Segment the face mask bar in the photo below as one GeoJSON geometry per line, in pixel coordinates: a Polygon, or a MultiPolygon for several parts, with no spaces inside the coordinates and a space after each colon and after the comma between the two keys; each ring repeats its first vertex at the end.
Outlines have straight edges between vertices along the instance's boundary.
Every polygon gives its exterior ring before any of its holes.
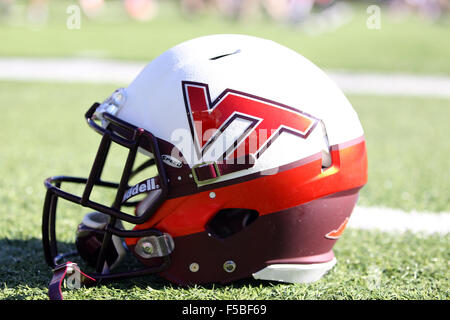
{"type": "Polygon", "coordinates": [[[108,124],[105,128],[95,122],[94,113],[100,104],[95,102],[85,115],[88,125],[103,136],[90,173],[88,178],[64,176],[53,177],[46,179],[44,183],[47,190],[43,210],[42,233],[44,253],[47,264],[52,268],[57,267],[61,260],[77,254],[73,252],[62,254],[58,254],[56,234],[56,216],[58,197],[108,215],[109,221],[105,228],[104,237],[96,265],[96,273],[88,275],[97,280],[110,279],[139,276],[164,271],[170,266],[170,255],[162,257],[162,263],[158,266],[133,271],[109,274],[101,274],[106,260],[107,248],[111,245],[113,235],[123,238],[136,238],[153,236],[160,237],[164,235],[161,231],[155,229],[137,230],[123,230],[116,227],[117,219],[134,224],[141,224],[147,221],[167,198],[168,190],[167,180],[164,169],[156,138],[150,133],[119,119],[107,112],[102,115],[108,124]],[[138,148],[142,148],[152,153],[160,180],[160,188],[151,196],[155,198],[147,204],[145,208],[140,208],[142,214],[138,216],[128,214],[120,210],[122,206],[133,206],[138,202],[122,203],[125,192],[129,187],[128,182],[132,176],[150,165],[149,160],[134,171],[132,171],[138,148]],[[101,180],[101,176],[112,141],[130,150],[129,151],[122,175],[119,183],[115,183],[101,180]],[[117,189],[114,202],[111,207],[90,200],[90,196],[94,186],[117,189]],[[63,182],[81,184],[85,185],[84,190],[81,197],[62,190],[61,186],[63,182]]]}

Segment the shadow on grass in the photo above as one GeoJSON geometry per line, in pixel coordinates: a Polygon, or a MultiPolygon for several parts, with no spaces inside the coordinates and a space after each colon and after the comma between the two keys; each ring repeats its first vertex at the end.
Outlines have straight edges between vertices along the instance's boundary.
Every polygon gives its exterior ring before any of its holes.
{"type": "MultiPolygon", "coordinates": [[[[41,292],[47,292],[49,282],[52,276],[52,272],[50,268],[46,263],[44,258],[41,239],[33,238],[27,240],[7,239],[0,239],[0,284],[5,288],[16,290],[18,294],[8,295],[7,299],[15,300],[28,299],[31,297],[21,292],[24,287],[41,292]]],[[[135,278],[104,282],[98,285],[116,289],[130,289],[134,287],[143,288],[151,288],[156,290],[173,289],[185,289],[190,288],[176,285],[156,275],[150,275],[135,278]]],[[[270,286],[277,283],[266,281],[261,281],[248,278],[228,284],[208,284],[195,287],[210,290],[215,290],[226,287],[233,287],[231,288],[270,286]]],[[[57,247],[62,249],[70,247],[72,244],[60,242],[57,247]]],[[[127,263],[126,267],[138,267],[143,265],[127,263]]],[[[83,265],[79,264],[83,271],[91,272],[93,270],[83,269],[83,265]]]]}
{"type": "Polygon", "coordinates": [[[33,289],[43,289],[48,285],[51,275],[51,271],[45,262],[42,247],[42,243],[40,239],[33,238],[28,240],[4,239],[0,239],[0,283],[3,289],[12,289],[16,291],[17,295],[8,296],[7,299],[17,299],[15,300],[30,298],[21,293],[21,288],[27,287],[33,289]]]}

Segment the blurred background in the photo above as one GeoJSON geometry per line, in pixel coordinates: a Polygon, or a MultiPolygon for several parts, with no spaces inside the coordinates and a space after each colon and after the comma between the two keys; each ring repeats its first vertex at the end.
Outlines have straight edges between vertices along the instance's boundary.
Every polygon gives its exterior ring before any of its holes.
{"type": "Polygon", "coordinates": [[[381,0],[363,1],[300,0],[66,0],[0,0],[0,56],[64,56],[98,58],[112,58],[148,61],[179,42],[206,34],[219,33],[243,33],[272,39],[299,52],[323,68],[444,73],[450,72],[448,61],[450,54],[450,37],[449,0],[381,0]]]}

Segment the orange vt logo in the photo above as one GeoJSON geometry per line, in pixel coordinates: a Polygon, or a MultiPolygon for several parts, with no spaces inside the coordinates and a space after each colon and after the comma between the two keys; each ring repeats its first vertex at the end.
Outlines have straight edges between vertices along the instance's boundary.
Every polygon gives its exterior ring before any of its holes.
{"type": "Polygon", "coordinates": [[[349,218],[347,217],[344,222],[340,225],[338,229],[330,231],[330,232],[325,235],[325,237],[329,239],[334,240],[338,239],[342,234],[348,222],[349,218]]]}

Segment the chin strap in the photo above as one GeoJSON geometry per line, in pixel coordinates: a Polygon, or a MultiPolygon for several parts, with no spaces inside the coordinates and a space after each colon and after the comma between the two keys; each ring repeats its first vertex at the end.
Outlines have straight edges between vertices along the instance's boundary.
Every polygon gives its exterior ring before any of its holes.
{"type": "Polygon", "coordinates": [[[78,289],[82,285],[91,285],[95,284],[96,280],[82,272],[79,268],[76,263],[71,262],[67,262],[56,266],[53,270],[53,276],[50,282],[49,286],[48,293],[50,300],[63,300],[62,291],[61,289],[64,278],[67,276],[66,284],[69,289],[78,289]]]}

